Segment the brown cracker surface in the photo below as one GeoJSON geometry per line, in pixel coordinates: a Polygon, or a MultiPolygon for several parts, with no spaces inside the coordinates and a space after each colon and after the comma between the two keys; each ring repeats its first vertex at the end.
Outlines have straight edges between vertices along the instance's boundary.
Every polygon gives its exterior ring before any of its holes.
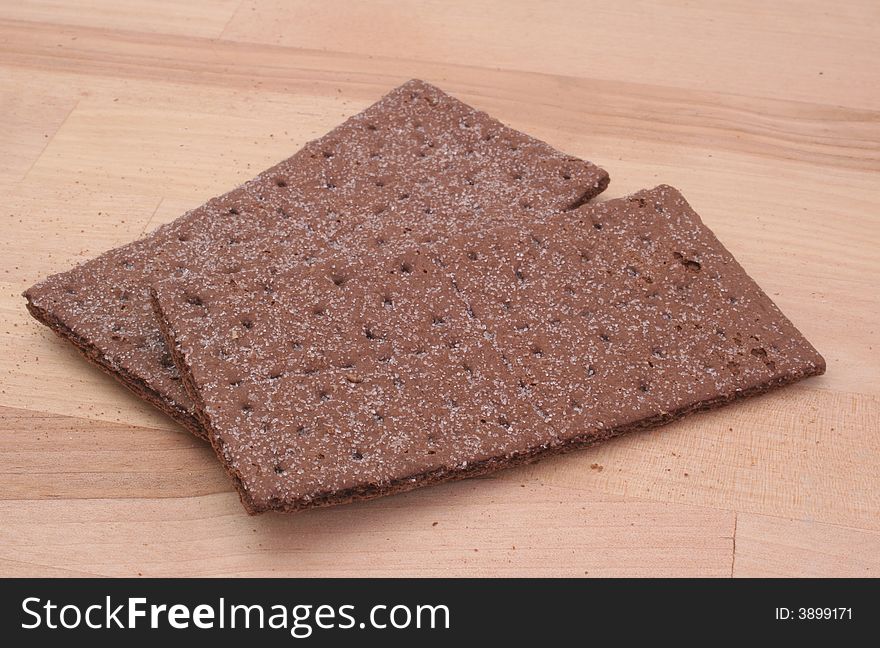
{"type": "Polygon", "coordinates": [[[333,258],[277,274],[267,291],[261,269],[244,267],[234,275],[187,275],[155,284],[153,300],[167,340],[197,406],[197,413],[249,511],[294,510],[373,497],[485,472],[586,445],[635,429],[648,427],[824,372],[824,360],[737,263],[674,188],[662,186],[621,199],[581,207],[565,217],[523,222],[461,234],[440,242],[378,247],[367,261],[359,248],[339,250],[333,258]]]}

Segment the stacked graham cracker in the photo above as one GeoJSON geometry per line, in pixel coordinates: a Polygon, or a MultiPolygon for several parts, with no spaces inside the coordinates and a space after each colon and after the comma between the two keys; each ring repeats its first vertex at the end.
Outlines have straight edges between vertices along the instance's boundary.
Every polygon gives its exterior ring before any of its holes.
{"type": "Polygon", "coordinates": [[[589,444],[824,372],[824,361],[708,230],[677,190],[665,185],[601,204],[588,202],[608,186],[607,172],[509,128],[424,82],[410,81],[283,162],[144,238],[42,282],[25,292],[31,314],[80,348],[84,355],[212,444],[250,512],[300,509],[372,497],[484,472],[589,444]]]}

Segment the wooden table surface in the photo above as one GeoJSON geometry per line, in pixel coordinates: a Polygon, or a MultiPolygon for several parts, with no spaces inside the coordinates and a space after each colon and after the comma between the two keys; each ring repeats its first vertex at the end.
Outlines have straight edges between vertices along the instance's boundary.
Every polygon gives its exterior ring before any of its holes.
{"type": "Polygon", "coordinates": [[[880,575],[880,176],[880,5],[874,0],[843,3],[747,0],[587,2],[427,1],[152,0],[3,0],[0,4],[0,259],[0,427],[0,575],[694,575],[699,576],[880,575]],[[248,517],[209,448],[82,360],[72,348],[28,316],[20,292],[34,282],[147,232],[274,164],[410,77],[425,78],[515,127],[605,167],[613,178],[605,199],[664,182],[680,187],[704,220],[829,361],[826,376],[666,427],[526,467],[371,502],[287,516],[248,517]]]}

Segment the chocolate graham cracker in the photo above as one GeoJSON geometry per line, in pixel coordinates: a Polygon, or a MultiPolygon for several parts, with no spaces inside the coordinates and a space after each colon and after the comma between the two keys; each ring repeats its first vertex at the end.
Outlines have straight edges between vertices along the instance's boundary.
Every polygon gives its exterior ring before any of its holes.
{"type": "Polygon", "coordinates": [[[148,285],[168,277],[184,277],[191,272],[236,274],[241,267],[259,268],[268,290],[274,276],[345,250],[352,257],[373,255],[378,250],[428,240],[491,225],[493,221],[540,220],[581,205],[607,187],[608,173],[592,164],[558,152],[546,144],[514,130],[421,81],[410,81],[301,151],[233,191],[212,200],[144,238],[35,285],[25,292],[31,314],[73,344],[88,358],[198,434],[204,436],[159,330],[149,302],[148,285]]]}
{"type": "Polygon", "coordinates": [[[202,423],[249,511],[296,510],[368,498],[482,473],[591,444],[625,432],[663,424],[695,410],[706,409],[824,372],[824,360],[737,263],[674,188],[662,186],[621,199],[581,207],[563,218],[501,226],[413,246],[407,251],[378,249],[369,261],[355,249],[276,277],[270,292],[263,289],[261,273],[245,267],[234,275],[191,275],[155,283],[152,302],[202,423]]]}

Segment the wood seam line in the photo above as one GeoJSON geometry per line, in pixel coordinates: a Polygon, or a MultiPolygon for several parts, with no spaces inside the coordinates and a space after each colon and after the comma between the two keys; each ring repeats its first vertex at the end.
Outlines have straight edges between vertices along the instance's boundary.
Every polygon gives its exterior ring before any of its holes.
{"type": "Polygon", "coordinates": [[[223,27],[215,38],[215,40],[223,40],[226,32],[229,26],[238,14],[241,8],[244,3],[244,0],[240,0],[236,6],[228,19],[225,23],[223,27]]]}
{"type": "Polygon", "coordinates": [[[734,526],[732,540],[732,558],[731,565],[730,578],[734,578],[735,567],[736,553],[736,538],[738,522],[738,512],[734,511],[734,526]]]}
{"type": "Polygon", "coordinates": [[[138,237],[139,238],[145,236],[146,234],[165,198],[164,197],[160,197],[159,201],[147,220],[138,237]]]}
{"type": "Polygon", "coordinates": [[[42,157],[54,139],[67,122],[72,114],[79,107],[81,99],[77,99],[76,101],[62,121],[46,141],[40,152],[28,168],[26,172],[22,175],[19,181],[21,182],[25,181],[32,170],[42,157]]]}

